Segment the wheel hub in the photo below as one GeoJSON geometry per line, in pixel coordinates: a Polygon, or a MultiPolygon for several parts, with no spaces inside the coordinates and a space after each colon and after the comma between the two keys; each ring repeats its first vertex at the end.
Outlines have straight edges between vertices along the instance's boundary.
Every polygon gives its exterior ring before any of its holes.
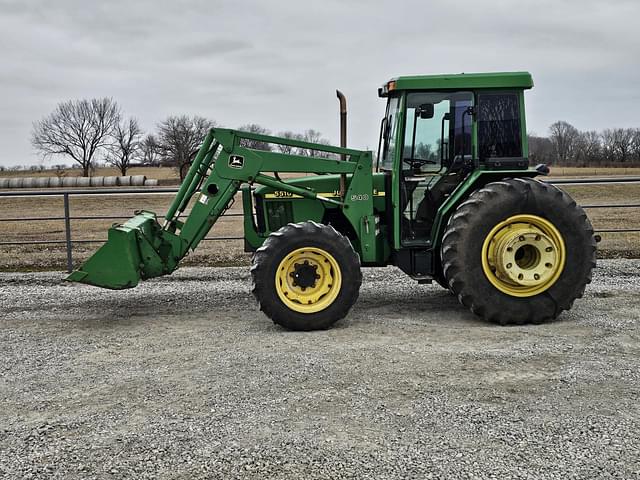
{"type": "Polygon", "coordinates": [[[510,295],[523,297],[535,295],[548,289],[559,277],[563,269],[566,255],[563,238],[553,224],[547,220],[533,215],[516,215],[495,226],[487,236],[483,245],[482,253],[483,269],[490,282],[501,291],[510,295]]]}
{"type": "Polygon", "coordinates": [[[541,231],[528,224],[512,224],[507,227],[502,235],[499,235],[494,248],[493,264],[497,276],[514,285],[531,286],[546,282],[552,276],[554,271],[553,267],[557,262],[557,248],[551,239],[541,231]]]}
{"type": "Polygon", "coordinates": [[[293,280],[292,285],[301,287],[303,291],[307,288],[311,287],[312,288],[316,286],[316,281],[322,277],[317,273],[318,265],[310,264],[308,260],[305,260],[304,263],[294,263],[294,272],[290,272],[290,276],[293,280]]]}

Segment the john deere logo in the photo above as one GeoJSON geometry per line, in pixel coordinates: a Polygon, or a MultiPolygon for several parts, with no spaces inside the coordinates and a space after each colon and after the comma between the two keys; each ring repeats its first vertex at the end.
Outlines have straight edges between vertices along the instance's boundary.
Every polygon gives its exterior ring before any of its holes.
{"type": "Polygon", "coordinates": [[[243,167],[244,163],[244,158],[243,156],[235,155],[231,155],[229,158],[229,167],[233,168],[240,169],[243,167]]]}

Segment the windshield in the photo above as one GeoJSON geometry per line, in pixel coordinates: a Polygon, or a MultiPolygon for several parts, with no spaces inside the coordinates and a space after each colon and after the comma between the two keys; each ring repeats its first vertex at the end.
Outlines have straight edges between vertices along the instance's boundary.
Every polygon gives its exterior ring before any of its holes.
{"type": "Polygon", "coordinates": [[[387,106],[387,113],[382,126],[382,137],[383,141],[382,150],[382,159],[380,167],[385,170],[393,170],[393,161],[395,149],[395,143],[397,128],[397,120],[400,103],[400,97],[390,97],[387,106]]]}

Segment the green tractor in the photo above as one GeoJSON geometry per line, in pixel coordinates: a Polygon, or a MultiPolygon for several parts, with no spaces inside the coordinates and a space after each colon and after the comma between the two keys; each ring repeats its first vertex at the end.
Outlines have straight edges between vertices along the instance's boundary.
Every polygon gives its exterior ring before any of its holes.
{"type": "Polygon", "coordinates": [[[245,250],[254,252],[252,268],[253,290],[262,311],[276,323],[292,330],[326,329],[345,316],[357,299],[362,279],[361,267],[395,265],[420,283],[436,282],[456,295],[462,304],[487,321],[505,324],[539,323],[552,320],[581,297],[595,265],[596,244],[592,227],[583,209],[564,192],[534,178],[549,171],[544,165],[529,169],[525,114],[524,91],[534,86],[529,72],[407,76],[392,79],[379,89],[379,96],[387,99],[386,115],[382,118],[377,158],[370,152],[218,128],[209,131],[163,221],[159,221],[154,213],[142,211],[125,223],[110,228],[107,243],[67,279],[116,290],[136,286],[140,280],[171,273],[189,251],[195,249],[241,191],[244,214],[245,250]],[[312,156],[254,148],[258,144],[287,145],[290,152],[308,151],[312,156]]]}

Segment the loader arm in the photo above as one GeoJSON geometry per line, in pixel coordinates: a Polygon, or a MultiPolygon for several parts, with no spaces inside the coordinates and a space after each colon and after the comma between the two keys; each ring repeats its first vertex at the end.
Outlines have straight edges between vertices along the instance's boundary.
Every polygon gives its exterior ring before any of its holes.
{"type": "Polygon", "coordinates": [[[114,289],[132,288],[141,280],[167,274],[175,270],[183,257],[198,246],[216,222],[232,204],[235,196],[242,184],[259,184],[296,195],[339,206],[366,246],[373,245],[375,238],[372,192],[372,152],[336,147],[283,138],[225,129],[214,128],[208,132],[176,196],[173,200],[161,225],[153,212],[137,212],[135,216],[122,225],[115,225],[109,230],[108,241],[77,270],[71,273],[67,280],[114,289]],[[264,172],[291,173],[342,174],[350,180],[339,198],[326,198],[312,190],[292,185],[264,172]],[[313,157],[247,148],[243,144],[242,139],[319,151],[334,154],[336,158],[313,157]],[[190,204],[191,208],[186,217],[182,217],[190,204]]]}

